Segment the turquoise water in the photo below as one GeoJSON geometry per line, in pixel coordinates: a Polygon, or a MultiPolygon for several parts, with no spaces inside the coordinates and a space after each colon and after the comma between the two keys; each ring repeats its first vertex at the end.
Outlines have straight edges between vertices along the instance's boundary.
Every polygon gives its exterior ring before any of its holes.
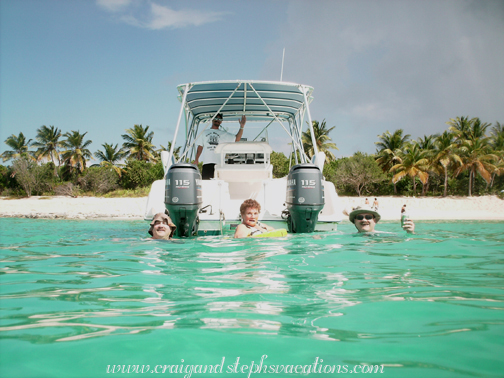
{"type": "MultiPolygon", "coordinates": [[[[109,377],[126,375],[116,372],[122,365],[145,372],[132,375],[187,377],[234,377],[333,376],[357,368],[361,374],[376,365],[382,366],[382,377],[504,377],[504,222],[418,222],[416,236],[403,233],[369,236],[356,235],[352,224],[341,224],[338,232],[312,235],[290,235],[286,238],[234,240],[228,237],[205,237],[178,242],[144,241],[148,223],[140,221],[84,221],[0,219],[1,241],[1,268],[0,377],[109,377]],[[250,366],[256,370],[263,355],[262,372],[250,374],[250,366]],[[214,371],[201,372],[205,365],[213,365],[214,371]],[[163,373],[159,365],[171,366],[163,373]]],[[[396,223],[379,223],[381,231],[399,231],[396,223]]]]}

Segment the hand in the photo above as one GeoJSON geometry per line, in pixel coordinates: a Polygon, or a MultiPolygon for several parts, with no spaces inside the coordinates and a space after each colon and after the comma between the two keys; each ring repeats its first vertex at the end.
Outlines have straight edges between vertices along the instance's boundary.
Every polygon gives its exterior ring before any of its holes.
{"type": "Polygon", "coordinates": [[[414,222],[410,219],[406,219],[402,228],[409,233],[413,233],[415,228],[415,226],[414,222]]]}
{"type": "Polygon", "coordinates": [[[239,123],[240,123],[240,128],[244,128],[244,127],[246,123],[246,116],[242,116],[242,117],[239,123]]]}

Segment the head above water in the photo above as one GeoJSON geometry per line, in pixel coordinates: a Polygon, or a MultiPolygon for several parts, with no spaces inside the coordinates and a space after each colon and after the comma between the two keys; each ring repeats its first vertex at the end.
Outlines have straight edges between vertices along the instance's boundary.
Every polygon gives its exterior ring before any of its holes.
{"type": "Polygon", "coordinates": [[[261,210],[261,205],[255,200],[251,199],[247,199],[241,204],[240,209],[240,214],[244,214],[244,213],[248,208],[257,209],[259,213],[261,210]]]}
{"type": "Polygon", "coordinates": [[[174,234],[177,227],[173,222],[169,216],[163,213],[157,213],[153,218],[150,224],[150,228],[149,228],[148,232],[152,237],[154,239],[168,239],[172,238],[174,234]]]}
{"type": "Polygon", "coordinates": [[[349,219],[356,227],[359,232],[373,232],[376,224],[381,218],[380,214],[372,208],[365,206],[357,206],[349,215],[349,219]]]}
{"type": "Polygon", "coordinates": [[[251,199],[247,199],[241,204],[240,208],[240,212],[243,224],[250,228],[250,227],[254,227],[258,224],[258,220],[261,207],[259,203],[255,200],[251,199]]]}

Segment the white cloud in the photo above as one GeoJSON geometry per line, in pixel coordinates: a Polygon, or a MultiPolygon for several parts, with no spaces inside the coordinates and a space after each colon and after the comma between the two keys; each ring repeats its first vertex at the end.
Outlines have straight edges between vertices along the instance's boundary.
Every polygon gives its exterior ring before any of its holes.
{"type": "Polygon", "coordinates": [[[96,0],[97,5],[102,8],[109,11],[113,12],[117,12],[122,10],[126,8],[130,5],[132,0],[96,0]]]}
{"type": "Polygon", "coordinates": [[[119,20],[133,26],[154,30],[159,30],[168,28],[172,29],[181,28],[192,26],[197,26],[221,20],[229,12],[219,12],[196,10],[187,9],[183,10],[176,10],[151,2],[146,1],[118,0],[97,0],[97,4],[102,8],[112,12],[118,15],[119,20]]]}
{"type": "Polygon", "coordinates": [[[152,17],[150,21],[147,25],[148,28],[157,30],[167,28],[179,28],[189,26],[198,26],[207,23],[218,21],[222,18],[225,13],[221,12],[204,12],[196,10],[184,10],[176,11],[169,8],[152,3],[151,6],[152,17]]]}

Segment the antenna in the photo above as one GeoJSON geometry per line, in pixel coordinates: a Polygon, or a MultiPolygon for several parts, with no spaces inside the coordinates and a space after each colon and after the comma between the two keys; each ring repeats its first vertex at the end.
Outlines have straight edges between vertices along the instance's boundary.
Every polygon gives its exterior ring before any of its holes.
{"type": "Polygon", "coordinates": [[[281,74],[280,81],[282,81],[283,75],[284,60],[285,52],[285,48],[283,48],[282,63],[281,70],[281,74]]]}

